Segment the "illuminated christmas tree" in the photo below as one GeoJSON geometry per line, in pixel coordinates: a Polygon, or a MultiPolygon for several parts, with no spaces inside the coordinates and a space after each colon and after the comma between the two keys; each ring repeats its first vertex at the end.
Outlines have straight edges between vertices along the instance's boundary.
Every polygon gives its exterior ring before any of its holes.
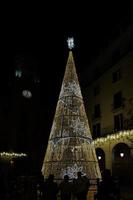
{"type": "Polygon", "coordinates": [[[77,75],[74,61],[73,56],[71,49],[74,46],[72,37],[68,40],[68,44],[70,49],[63,81],[62,85],[61,90],[57,104],[56,110],[50,135],[42,169],[42,173],[45,179],[51,173],[55,175],[55,179],[59,180],[62,179],[65,174],[68,174],[70,178],[76,178],[77,174],[77,171],[81,171],[85,175],[86,175],[91,179],[96,179],[101,177],[97,159],[94,145],[92,142],[92,138],[85,110],[82,96],[77,75]]]}

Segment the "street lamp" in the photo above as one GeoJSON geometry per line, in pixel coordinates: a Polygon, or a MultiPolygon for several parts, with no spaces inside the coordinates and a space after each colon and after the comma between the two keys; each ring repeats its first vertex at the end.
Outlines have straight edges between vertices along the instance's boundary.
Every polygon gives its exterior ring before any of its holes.
{"type": "Polygon", "coordinates": [[[103,158],[100,156],[98,156],[98,160],[101,160],[103,158]]]}
{"type": "Polygon", "coordinates": [[[124,153],[122,152],[120,152],[120,157],[123,158],[124,157],[124,153]]]}

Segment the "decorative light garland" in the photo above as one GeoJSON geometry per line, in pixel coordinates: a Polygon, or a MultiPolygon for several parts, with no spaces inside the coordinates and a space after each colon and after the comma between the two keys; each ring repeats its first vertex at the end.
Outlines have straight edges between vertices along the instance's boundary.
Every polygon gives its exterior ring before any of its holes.
{"type": "Polygon", "coordinates": [[[104,143],[105,142],[115,140],[120,139],[124,138],[123,139],[127,137],[133,136],[133,130],[128,130],[124,131],[121,131],[118,133],[105,136],[107,137],[102,137],[98,138],[93,141],[93,144],[96,145],[100,143],[104,143]]]}
{"type": "Polygon", "coordinates": [[[82,175],[86,175],[83,170],[83,166],[78,166],[76,162],[73,166],[69,166],[64,170],[62,170],[62,177],[63,179],[64,175],[68,175],[70,178],[71,179],[77,178],[77,172],[80,172],[78,171],[82,172],[82,175]]]}
{"type": "Polygon", "coordinates": [[[18,153],[10,152],[12,153],[6,152],[1,152],[0,155],[1,158],[11,159],[14,158],[27,157],[27,154],[23,153],[18,153]]]}

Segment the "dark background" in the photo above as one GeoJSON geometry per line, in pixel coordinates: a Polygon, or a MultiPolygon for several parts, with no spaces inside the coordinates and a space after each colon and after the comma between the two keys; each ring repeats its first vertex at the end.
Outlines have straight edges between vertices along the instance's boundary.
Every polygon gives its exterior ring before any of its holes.
{"type": "Polygon", "coordinates": [[[109,3],[105,4],[94,2],[94,5],[88,4],[67,3],[63,2],[63,5],[51,2],[49,4],[29,3],[19,2],[19,4],[13,2],[2,6],[1,23],[0,22],[1,35],[0,39],[1,43],[1,60],[0,87],[1,91],[0,98],[0,117],[1,125],[0,129],[1,141],[0,150],[5,151],[26,152],[30,157],[36,168],[40,169],[46,148],[48,139],[61,86],[67,60],[68,54],[68,50],[66,41],[68,37],[74,36],[75,40],[75,48],[73,52],[78,75],[82,91],[84,83],[84,72],[97,57],[102,50],[107,46],[108,42],[116,36],[122,23],[126,25],[132,21],[133,8],[127,3],[122,3],[118,6],[114,3],[109,3]],[[22,96],[22,92],[25,88],[32,92],[32,99],[27,99],[22,96]],[[15,78],[15,70],[19,68],[23,71],[22,78],[15,78]]]}

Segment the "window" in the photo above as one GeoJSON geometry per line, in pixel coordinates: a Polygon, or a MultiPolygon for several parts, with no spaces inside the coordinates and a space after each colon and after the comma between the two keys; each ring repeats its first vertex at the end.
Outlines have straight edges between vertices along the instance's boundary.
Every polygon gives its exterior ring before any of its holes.
{"type": "Polygon", "coordinates": [[[97,96],[100,92],[100,86],[98,84],[94,89],[94,96],[97,96]]]}
{"type": "Polygon", "coordinates": [[[101,74],[101,69],[99,67],[95,67],[95,69],[93,71],[93,77],[94,79],[98,79],[101,74]]]}
{"type": "Polygon", "coordinates": [[[101,133],[101,127],[100,123],[96,123],[98,124],[93,125],[93,138],[95,138],[100,137],[101,133]]]}
{"type": "Polygon", "coordinates": [[[100,104],[96,104],[98,105],[95,105],[94,110],[94,118],[99,118],[101,115],[100,104]]]}
{"type": "Polygon", "coordinates": [[[112,78],[113,83],[114,83],[120,80],[121,78],[121,69],[120,68],[114,72],[113,71],[112,78]]]}
{"type": "Polygon", "coordinates": [[[115,49],[112,53],[112,64],[114,64],[119,60],[120,56],[120,49],[115,49]]]}
{"type": "Polygon", "coordinates": [[[115,94],[114,93],[113,105],[113,109],[116,109],[121,107],[122,105],[122,92],[120,91],[118,92],[115,94]]]}
{"type": "Polygon", "coordinates": [[[117,131],[119,131],[123,129],[123,114],[121,113],[122,114],[115,115],[114,118],[114,129],[117,131]]]}
{"type": "Polygon", "coordinates": [[[15,74],[16,77],[21,78],[22,77],[22,73],[21,69],[16,69],[15,74]]]}

